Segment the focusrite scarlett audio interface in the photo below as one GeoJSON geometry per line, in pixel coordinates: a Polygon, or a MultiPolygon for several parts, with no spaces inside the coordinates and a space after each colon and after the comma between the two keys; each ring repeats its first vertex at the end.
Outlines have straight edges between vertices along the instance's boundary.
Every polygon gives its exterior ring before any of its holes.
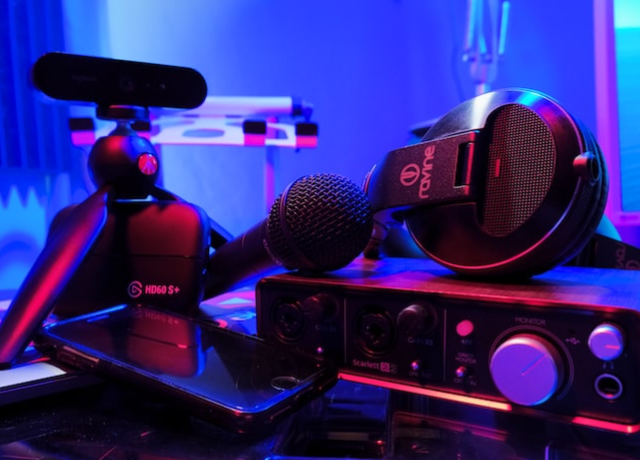
{"type": "Polygon", "coordinates": [[[426,259],[388,259],[379,260],[358,259],[344,269],[316,277],[287,273],[264,278],[257,284],[256,295],[258,334],[262,338],[334,360],[341,366],[341,378],[502,411],[554,418],[558,420],[619,432],[632,433],[640,430],[640,271],[573,267],[560,267],[524,282],[501,283],[464,279],[426,259]]]}

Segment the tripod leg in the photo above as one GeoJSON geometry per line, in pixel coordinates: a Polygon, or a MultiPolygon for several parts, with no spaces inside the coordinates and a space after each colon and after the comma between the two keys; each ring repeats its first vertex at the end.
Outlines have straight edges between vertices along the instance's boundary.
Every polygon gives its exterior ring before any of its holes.
{"type": "Polygon", "coordinates": [[[43,249],[17,292],[0,324],[0,368],[10,367],[17,357],[27,346],[33,335],[52,311],[55,301],[74,274],[85,256],[94,244],[106,222],[107,214],[107,204],[111,187],[102,187],[75,208],[56,230],[43,249]]]}

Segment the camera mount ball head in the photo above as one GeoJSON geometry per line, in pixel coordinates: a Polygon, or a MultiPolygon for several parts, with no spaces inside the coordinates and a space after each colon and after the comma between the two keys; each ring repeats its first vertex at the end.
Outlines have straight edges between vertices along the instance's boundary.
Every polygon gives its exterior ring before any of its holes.
{"type": "Polygon", "coordinates": [[[132,127],[133,122],[149,120],[149,112],[147,108],[130,106],[98,106],[96,112],[99,119],[116,121],[116,127],[109,135],[98,139],[92,148],[88,160],[88,166],[94,183],[98,189],[104,186],[112,185],[114,195],[127,199],[143,199],[154,193],[159,172],[159,160],[155,149],[149,140],[139,135],[132,127]]]}

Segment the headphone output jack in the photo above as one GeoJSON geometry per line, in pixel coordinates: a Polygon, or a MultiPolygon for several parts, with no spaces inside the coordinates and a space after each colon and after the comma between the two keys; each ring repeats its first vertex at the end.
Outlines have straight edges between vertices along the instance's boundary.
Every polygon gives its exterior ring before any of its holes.
{"type": "Polygon", "coordinates": [[[611,374],[600,374],[596,379],[594,385],[596,392],[603,398],[609,400],[614,400],[620,397],[623,391],[623,387],[622,383],[619,378],[611,374]]]}

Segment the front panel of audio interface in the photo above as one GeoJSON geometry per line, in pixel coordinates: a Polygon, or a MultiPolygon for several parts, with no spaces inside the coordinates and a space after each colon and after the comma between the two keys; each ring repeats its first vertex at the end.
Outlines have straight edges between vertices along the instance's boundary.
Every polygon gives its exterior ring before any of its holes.
{"type": "Polygon", "coordinates": [[[640,391],[635,384],[640,371],[640,340],[635,337],[640,329],[640,315],[636,309],[640,272],[562,267],[523,284],[500,284],[463,280],[425,261],[381,261],[357,261],[345,270],[323,278],[307,278],[286,274],[266,278],[259,283],[256,292],[259,335],[267,340],[286,344],[311,354],[321,354],[340,363],[343,377],[379,385],[492,408],[568,419],[624,431],[636,430],[640,423],[640,391]]]}

